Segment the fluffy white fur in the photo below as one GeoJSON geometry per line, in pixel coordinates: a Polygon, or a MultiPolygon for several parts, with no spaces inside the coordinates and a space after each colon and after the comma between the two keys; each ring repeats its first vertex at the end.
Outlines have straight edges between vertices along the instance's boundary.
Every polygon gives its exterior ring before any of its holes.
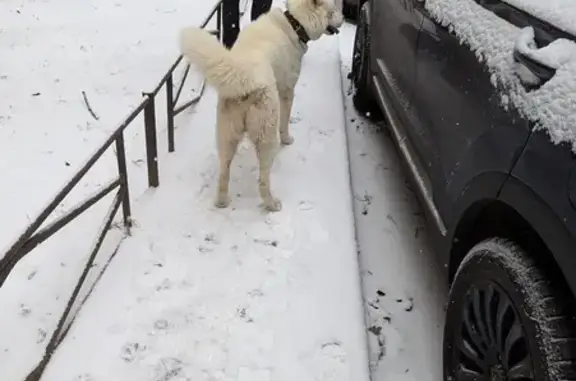
{"type": "MultiPolygon", "coordinates": [[[[231,163],[241,140],[245,134],[254,144],[259,162],[259,190],[265,209],[269,211],[279,211],[282,203],[272,195],[270,187],[270,170],[280,142],[287,145],[294,141],[289,132],[289,122],[295,87],[300,74],[302,58],[308,48],[301,42],[281,9],[273,8],[241,31],[233,48],[228,50],[213,36],[200,28],[187,28],[182,31],[180,41],[182,54],[204,74],[209,84],[215,87],[219,95],[217,122],[217,143],[220,160],[219,185],[215,205],[219,207],[227,207],[229,203],[228,189],[231,163]]],[[[342,13],[334,7],[333,0],[287,0],[287,8],[305,29],[311,40],[317,40],[324,34],[329,26],[339,28],[343,21],[342,13]]]]}

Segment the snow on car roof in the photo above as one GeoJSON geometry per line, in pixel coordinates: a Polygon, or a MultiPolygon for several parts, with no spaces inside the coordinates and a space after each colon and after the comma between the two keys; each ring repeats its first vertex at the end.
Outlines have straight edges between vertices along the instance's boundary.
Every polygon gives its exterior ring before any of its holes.
{"type": "MultiPolygon", "coordinates": [[[[437,22],[446,27],[473,50],[480,61],[485,63],[492,75],[491,80],[493,86],[501,91],[502,106],[506,108],[512,106],[518,110],[522,115],[534,123],[536,129],[545,129],[554,143],[566,142],[572,145],[572,149],[576,154],[576,43],[566,40],[558,40],[541,49],[537,48],[535,43],[526,40],[532,37],[531,27],[521,29],[503,19],[471,0],[427,0],[426,8],[437,22]],[[547,82],[537,89],[529,91],[523,86],[519,76],[527,71],[518,70],[522,67],[514,61],[513,54],[515,47],[532,50],[529,55],[533,58],[549,63],[554,63],[556,74],[547,82]]],[[[576,4],[576,0],[547,0],[545,4],[568,3],[576,4]]],[[[535,3],[540,0],[509,0],[535,3]]]]}
{"type": "Polygon", "coordinates": [[[505,2],[532,15],[561,29],[576,36],[576,0],[502,0],[505,2]]]}

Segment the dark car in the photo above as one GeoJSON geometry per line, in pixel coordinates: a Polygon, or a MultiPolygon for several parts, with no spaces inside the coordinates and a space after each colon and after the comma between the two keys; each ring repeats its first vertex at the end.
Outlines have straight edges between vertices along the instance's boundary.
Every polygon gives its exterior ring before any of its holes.
{"type": "Polygon", "coordinates": [[[355,20],[357,16],[359,8],[359,4],[358,4],[360,0],[341,0],[343,1],[342,6],[342,11],[345,17],[352,20],[355,20]]]}
{"type": "Polygon", "coordinates": [[[342,10],[344,17],[352,21],[356,21],[359,15],[359,11],[361,7],[367,0],[342,0],[342,10]]]}
{"type": "Polygon", "coordinates": [[[576,380],[576,164],[574,152],[576,132],[576,73],[573,53],[576,25],[566,18],[576,13],[576,0],[525,1],[521,0],[367,0],[360,9],[352,65],[353,100],[357,110],[372,119],[383,119],[395,143],[427,217],[432,243],[445,269],[450,291],[443,339],[444,379],[453,381],[478,380],[576,380]],[[564,5],[563,9],[545,9],[554,3],[564,5]]]}

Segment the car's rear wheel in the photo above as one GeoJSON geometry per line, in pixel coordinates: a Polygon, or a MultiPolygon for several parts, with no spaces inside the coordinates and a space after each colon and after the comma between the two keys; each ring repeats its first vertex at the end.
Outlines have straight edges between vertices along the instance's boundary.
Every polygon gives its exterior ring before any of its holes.
{"type": "Polygon", "coordinates": [[[567,380],[576,378],[576,333],[573,313],[562,289],[555,286],[530,256],[516,245],[502,239],[489,239],[472,248],[458,269],[451,288],[444,333],[444,379],[452,381],[533,381],[567,380]]]}
{"type": "Polygon", "coordinates": [[[368,17],[368,3],[364,3],[359,13],[359,21],[356,30],[353,52],[351,75],[353,94],[353,103],[357,111],[368,118],[376,121],[382,119],[382,114],[372,92],[369,81],[370,75],[370,29],[368,17]]]}

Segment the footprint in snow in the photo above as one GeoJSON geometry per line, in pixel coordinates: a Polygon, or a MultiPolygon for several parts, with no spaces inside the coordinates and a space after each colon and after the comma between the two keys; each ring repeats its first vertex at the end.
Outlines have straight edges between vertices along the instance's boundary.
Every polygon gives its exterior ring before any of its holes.
{"type": "Polygon", "coordinates": [[[25,317],[30,316],[32,309],[23,304],[21,304],[20,307],[20,316],[25,317]]]}
{"type": "Polygon", "coordinates": [[[135,342],[125,343],[121,350],[120,357],[127,363],[132,363],[141,353],[145,351],[147,347],[145,345],[135,342]]]}
{"type": "Polygon", "coordinates": [[[348,381],[349,373],[349,366],[346,352],[339,341],[333,341],[322,344],[320,347],[314,354],[312,361],[314,365],[315,380],[324,381],[348,381]]]}
{"type": "Polygon", "coordinates": [[[297,116],[292,116],[290,119],[290,124],[296,124],[300,122],[301,121],[301,117],[297,116]]]}
{"type": "Polygon", "coordinates": [[[172,282],[167,278],[165,278],[160,284],[156,286],[156,291],[167,290],[171,288],[172,288],[172,282]]]}
{"type": "Polygon", "coordinates": [[[237,310],[237,314],[240,319],[245,321],[249,323],[251,323],[254,321],[252,317],[250,317],[248,313],[247,308],[238,308],[237,310]]]}
{"type": "Polygon", "coordinates": [[[73,381],[94,381],[95,379],[88,373],[83,373],[85,374],[76,375],[73,379],[73,381]]]}
{"type": "Polygon", "coordinates": [[[161,331],[167,330],[170,326],[170,324],[168,320],[164,319],[159,319],[155,321],[153,325],[154,325],[154,329],[161,331]]]}
{"type": "Polygon", "coordinates": [[[182,361],[176,358],[161,358],[155,367],[154,376],[150,381],[180,381],[189,380],[184,373],[182,361]]]}
{"type": "Polygon", "coordinates": [[[209,233],[205,235],[204,240],[204,244],[198,246],[198,251],[201,253],[208,253],[214,251],[213,247],[209,247],[211,246],[218,245],[221,243],[220,242],[214,233],[209,233]]]}
{"type": "Polygon", "coordinates": [[[206,233],[204,240],[206,243],[218,245],[220,242],[214,233],[208,233],[207,235],[206,233]]]}
{"type": "Polygon", "coordinates": [[[301,211],[306,211],[314,209],[314,207],[313,203],[306,201],[301,201],[299,204],[297,209],[301,211]]]}

